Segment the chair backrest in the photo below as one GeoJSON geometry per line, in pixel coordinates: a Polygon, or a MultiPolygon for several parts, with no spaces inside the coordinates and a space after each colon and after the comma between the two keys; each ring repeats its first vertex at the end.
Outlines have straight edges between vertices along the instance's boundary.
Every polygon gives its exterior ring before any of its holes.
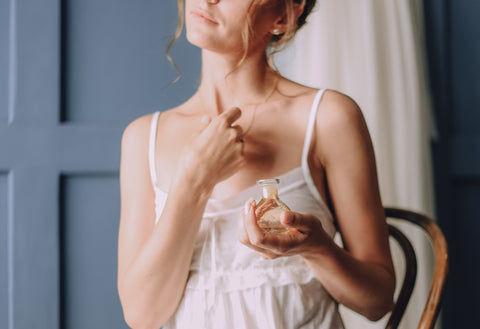
{"type": "Polygon", "coordinates": [[[389,222],[389,234],[397,241],[405,256],[405,262],[406,266],[404,279],[402,283],[399,295],[386,327],[386,329],[393,329],[397,328],[403,315],[412,293],[415,282],[417,271],[417,261],[414,249],[408,238],[397,228],[390,223],[398,222],[409,222],[415,224],[426,232],[432,243],[435,256],[435,264],[432,281],[427,299],[418,327],[418,329],[429,329],[433,328],[438,315],[445,286],[448,269],[448,253],[446,240],[442,232],[433,220],[423,215],[409,210],[394,208],[385,208],[386,216],[389,222]]]}

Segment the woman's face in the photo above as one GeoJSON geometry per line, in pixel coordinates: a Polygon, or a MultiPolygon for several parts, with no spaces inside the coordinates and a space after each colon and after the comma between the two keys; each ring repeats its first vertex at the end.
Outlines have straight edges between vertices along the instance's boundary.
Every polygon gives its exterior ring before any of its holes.
{"type": "MultiPolygon", "coordinates": [[[[247,18],[251,0],[186,0],[185,16],[187,38],[189,42],[199,47],[213,51],[222,53],[227,52],[237,52],[242,55],[244,49],[242,35],[247,23],[247,18]]],[[[259,45],[265,47],[271,35],[270,31],[276,18],[276,16],[273,10],[262,10],[256,14],[252,24],[255,34],[250,42],[250,48],[254,48],[259,45]]]]}

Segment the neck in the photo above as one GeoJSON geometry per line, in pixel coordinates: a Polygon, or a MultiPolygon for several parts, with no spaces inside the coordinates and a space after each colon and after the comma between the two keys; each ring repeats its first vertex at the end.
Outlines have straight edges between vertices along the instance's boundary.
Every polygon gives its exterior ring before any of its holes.
{"type": "Polygon", "coordinates": [[[247,57],[240,67],[237,67],[238,57],[233,58],[225,55],[202,50],[202,77],[198,92],[205,107],[205,111],[213,115],[217,115],[230,108],[235,107],[240,107],[243,111],[248,110],[249,105],[256,105],[265,102],[273,93],[278,74],[269,67],[265,54],[252,55],[247,57]]]}

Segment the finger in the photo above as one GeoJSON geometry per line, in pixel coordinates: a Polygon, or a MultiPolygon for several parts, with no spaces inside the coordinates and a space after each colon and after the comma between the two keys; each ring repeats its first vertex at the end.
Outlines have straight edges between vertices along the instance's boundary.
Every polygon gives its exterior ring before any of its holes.
{"type": "Polygon", "coordinates": [[[256,205],[255,200],[251,199],[246,203],[244,226],[248,236],[249,240],[252,245],[260,246],[264,243],[265,239],[265,233],[258,225],[256,217],[255,212],[256,205]]]}
{"type": "Polygon", "coordinates": [[[239,234],[239,242],[246,246],[254,251],[263,258],[266,259],[273,259],[278,257],[280,255],[278,255],[271,251],[267,249],[254,245],[250,242],[247,234],[243,228],[239,234]]]}
{"type": "Polygon", "coordinates": [[[233,154],[236,156],[236,159],[240,168],[244,166],[246,163],[245,155],[244,153],[245,145],[245,141],[243,138],[239,138],[237,142],[232,145],[233,154]]]}
{"type": "Polygon", "coordinates": [[[246,212],[240,215],[240,219],[238,223],[238,236],[239,242],[253,250],[260,256],[265,259],[273,259],[278,257],[278,255],[270,251],[260,247],[258,247],[250,243],[250,242],[247,231],[246,231],[244,223],[246,216],[246,212]]]}
{"type": "Polygon", "coordinates": [[[241,126],[237,125],[233,125],[230,127],[236,131],[237,141],[242,142],[243,142],[243,137],[242,139],[243,134],[243,130],[241,126]]]}
{"type": "Polygon", "coordinates": [[[207,115],[203,115],[201,118],[201,125],[205,126],[204,127],[208,126],[208,125],[211,121],[211,117],[207,115]]]}
{"type": "Polygon", "coordinates": [[[240,153],[243,157],[245,154],[244,152],[245,148],[245,140],[244,138],[240,138],[239,143],[240,141],[240,153]]]}
{"type": "Polygon", "coordinates": [[[248,245],[249,243],[249,239],[246,231],[244,226],[244,222],[245,214],[242,212],[240,215],[238,223],[238,238],[239,242],[245,245],[248,245]]]}
{"type": "Polygon", "coordinates": [[[310,214],[303,214],[291,211],[284,211],[281,216],[281,222],[285,225],[290,227],[295,228],[301,231],[310,231],[313,227],[313,226],[318,224],[318,220],[310,214]]]}
{"type": "Polygon", "coordinates": [[[203,115],[200,120],[199,128],[198,130],[198,134],[201,134],[208,126],[212,120],[212,118],[211,117],[207,115],[203,115]]]}
{"type": "Polygon", "coordinates": [[[266,259],[271,260],[279,257],[280,256],[272,252],[265,250],[263,251],[256,251],[256,254],[264,259],[266,259]]]}
{"type": "Polygon", "coordinates": [[[239,119],[242,113],[239,107],[234,107],[220,114],[219,118],[221,118],[225,120],[228,126],[232,125],[232,123],[239,119]]]}

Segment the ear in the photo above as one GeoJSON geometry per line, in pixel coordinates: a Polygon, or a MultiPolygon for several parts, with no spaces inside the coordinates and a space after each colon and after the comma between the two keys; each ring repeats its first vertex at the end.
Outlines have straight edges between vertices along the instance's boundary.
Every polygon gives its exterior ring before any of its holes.
{"type": "Polygon", "coordinates": [[[270,28],[270,33],[273,35],[281,35],[285,33],[287,29],[285,16],[281,16],[273,23],[271,29],[270,28]]]}
{"type": "Polygon", "coordinates": [[[294,10],[296,19],[297,19],[301,16],[304,11],[305,7],[305,0],[303,0],[299,3],[296,2],[292,5],[294,6],[294,10]]]}
{"type": "MultiPolygon", "coordinates": [[[[277,19],[272,25],[270,32],[273,35],[280,35],[284,34],[287,30],[287,21],[286,17],[287,13],[283,13],[282,15],[277,18],[277,19]]],[[[304,10],[305,2],[306,1],[301,1],[300,3],[294,2],[293,5],[293,13],[295,20],[296,21],[302,14],[304,10]]]]}

